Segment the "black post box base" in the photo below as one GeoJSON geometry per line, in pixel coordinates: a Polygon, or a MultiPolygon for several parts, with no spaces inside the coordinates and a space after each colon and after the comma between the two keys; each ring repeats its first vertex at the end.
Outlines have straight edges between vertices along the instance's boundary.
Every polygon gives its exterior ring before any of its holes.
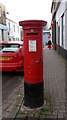
{"type": "Polygon", "coordinates": [[[43,82],[42,82],[35,84],[31,84],[24,82],[24,104],[26,107],[33,108],[41,107],[44,103],[44,89],[43,82]]]}

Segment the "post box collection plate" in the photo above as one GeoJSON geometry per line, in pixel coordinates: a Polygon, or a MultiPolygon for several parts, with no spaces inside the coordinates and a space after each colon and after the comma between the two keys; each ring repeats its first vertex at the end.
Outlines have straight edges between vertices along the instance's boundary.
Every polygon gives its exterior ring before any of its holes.
{"type": "Polygon", "coordinates": [[[37,50],[36,44],[36,40],[29,40],[29,52],[36,52],[37,50]]]}

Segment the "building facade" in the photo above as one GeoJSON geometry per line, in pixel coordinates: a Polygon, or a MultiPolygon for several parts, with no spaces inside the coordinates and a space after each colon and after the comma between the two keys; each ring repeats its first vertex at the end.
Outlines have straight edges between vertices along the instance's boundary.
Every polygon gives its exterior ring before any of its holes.
{"type": "Polygon", "coordinates": [[[21,34],[21,30],[22,30],[20,26],[18,25],[20,24],[15,22],[9,18],[7,18],[7,14],[6,9],[4,5],[0,3],[0,41],[7,41],[14,40],[14,41],[18,40],[22,40],[21,34]]]}
{"type": "Polygon", "coordinates": [[[54,45],[54,49],[58,51],[58,53],[62,55],[63,57],[67,59],[67,0],[57,0],[56,2],[53,0],[51,9],[52,15],[52,41],[54,45]]]}
{"type": "Polygon", "coordinates": [[[4,41],[6,36],[6,39],[8,37],[7,33],[7,29],[8,29],[6,25],[6,17],[5,6],[4,5],[0,3],[0,41],[4,41]]]}
{"type": "Polygon", "coordinates": [[[7,33],[8,31],[8,40],[11,41],[11,40],[16,41],[21,40],[21,28],[18,23],[15,22],[10,19],[6,18],[6,24],[8,28],[7,33]]]}

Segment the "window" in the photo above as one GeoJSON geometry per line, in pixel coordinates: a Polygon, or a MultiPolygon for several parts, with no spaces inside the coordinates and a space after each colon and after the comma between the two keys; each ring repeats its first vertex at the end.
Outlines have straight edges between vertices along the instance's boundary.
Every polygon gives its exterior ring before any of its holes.
{"type": "Polygon", "coordinates": [[[62,46],[64,46],[64,13],[62,16],[62,46]]]}
{"type": "Polygon", "coordinates": [[[19,26],[17,26],[17,30],[19,34],[19,26]]]}
{"type": "Polygon", "coordinates": [[[15,33],[15,25],[13,25],[14,31],[15,33]]]}
{"type": "Polygon", "coordinates": [[[6,47],[2,49],[1,50],[0,52],[14,52],[18,51],[18,48],[6,48],[6,47]]]}
{"type": "Polygon", "coordinates": [[[4,41],[4,30],[2,30],[2,41],[4,41]]]}
{"type": "Polygon", "coordinates": [[[60,20],[59,18],[58,25],[58,45],[60,45],[60,20]]]}
{"type": "Polygon", "coordinates": [[[4,48],[19,48],[21,46],[17,44],[0,44],[0,50],[2,50],[4,48]]]}
{"type": "Polygon", "coordinates": [[[8,23],[8,26],[10,32],[10,23],[8,23]]]}

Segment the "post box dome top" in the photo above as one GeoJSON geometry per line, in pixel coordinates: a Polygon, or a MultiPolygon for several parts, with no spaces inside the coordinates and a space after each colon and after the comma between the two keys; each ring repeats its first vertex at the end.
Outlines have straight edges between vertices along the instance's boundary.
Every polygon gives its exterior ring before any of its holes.
{"type": "Polygon", "coordinates": [[[31,26],[29,25],[34,26],[36,26],[34,25],[39,26],[43,26],[47,24],[47,22],[43,20],[23,20],[25,21],[21,21],[20,20],[19,25],[24,27],[25,26],[31,26]]]}

